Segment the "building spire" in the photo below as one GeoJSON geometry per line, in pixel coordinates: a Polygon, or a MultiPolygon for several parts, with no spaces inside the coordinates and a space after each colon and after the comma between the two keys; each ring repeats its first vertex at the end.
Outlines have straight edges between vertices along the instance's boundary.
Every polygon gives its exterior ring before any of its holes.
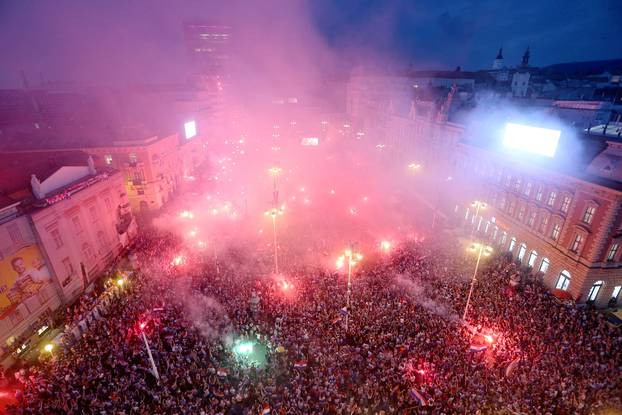
{"type": "Polygon", "coordinates": [[[529,65],[530,51],[529,44],[522,58],[521,65],[523,67],[528,67],[529,65]]]}
{"type": "Polygon", "coordinates": [[[493,62],[492,69],[494,70],[498,70],[503,68],[504,67],[503,56],[503,49],[504,48],[500,47],[499,51],[494,61],[493,62]]]}

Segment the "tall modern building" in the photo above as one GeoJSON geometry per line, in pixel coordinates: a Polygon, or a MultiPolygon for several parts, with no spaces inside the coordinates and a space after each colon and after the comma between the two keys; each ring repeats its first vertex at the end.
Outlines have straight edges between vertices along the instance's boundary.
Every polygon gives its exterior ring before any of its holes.
{"type": "Polygon", "coordinates": [[[184,38],[187,55],[193,74],[199,74],[221,78],[225,75],[230,56],[229,51],[231,39],[231,31],[229,26],[215,22],[187,21],[184,24],[184,38]]]}

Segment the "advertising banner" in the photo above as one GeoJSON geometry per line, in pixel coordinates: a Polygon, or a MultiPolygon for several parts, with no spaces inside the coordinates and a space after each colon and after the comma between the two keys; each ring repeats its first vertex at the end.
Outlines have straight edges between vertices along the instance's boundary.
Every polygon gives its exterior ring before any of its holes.
{"type": "Polygon", "coordinates": [[[4,319],[23,301],[35,295],[47,284],[51,283],[51,276],[40,251],[37,245],[33,244],[24,247],[12,254],[0,260],[0,319],[4,319]]]}

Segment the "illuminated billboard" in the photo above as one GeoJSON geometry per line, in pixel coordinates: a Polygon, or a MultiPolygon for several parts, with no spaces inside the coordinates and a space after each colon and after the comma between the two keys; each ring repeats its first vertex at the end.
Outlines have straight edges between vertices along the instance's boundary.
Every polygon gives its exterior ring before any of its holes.
{"type": "Polygon", "coordinates": [[[50,283],[51,279],[50,273],[45,263],[42,255],[37,245],[29,245],[20,249],[12,255],[8,255],[0,261],[0,319],[4,319],[21,303],[36,295],[46,284],[50,283]]]}
{"type": "Polygon", "coordinates": [[[505,129],[503,144],[507,148],[519,150],[535,154],[542,155],[549,157],[554,157],[558,144],[561,132],[560,130],[556,130],[511,123],[507,123],[505,129]]]}
{"type": "Polygon", "coordinates": [[[189,121],[184,124],[185,136],[186,139],[189,139],[197,135],[196,123],[193,119],[192,121],[189,121]]]}
{"type": "Polygon", "coordinates": [[[319,144],[319,138],[315,137],[303,137],[301,141],[301,145],[306,146],[318,146],[319,144]]]}

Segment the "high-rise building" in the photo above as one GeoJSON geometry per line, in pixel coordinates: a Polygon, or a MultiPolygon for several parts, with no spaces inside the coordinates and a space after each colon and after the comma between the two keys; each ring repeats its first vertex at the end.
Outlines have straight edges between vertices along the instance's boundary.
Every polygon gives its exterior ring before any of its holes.
{"type": "Polygon", "coordinates": [[[226,69],[230,58],[229,51],[231,39],[231,31],[229,26],[223,24],[211,22],[188,21],[184,23],[184,38],[187,55],[193,74],[198,74],[222,78],[226,73],[226,69]]]}
{"type": "Polygon", "coordinates": [[[211,118],[215,121],[221,120],[225,104],[225,95],[230,73],[229,69],[231,38],[231,28],[224,24],[212,22],[188,21],[184,23],[184,39],[191,77],[191,82],[194,87],[204,92],[211,118]]]}

